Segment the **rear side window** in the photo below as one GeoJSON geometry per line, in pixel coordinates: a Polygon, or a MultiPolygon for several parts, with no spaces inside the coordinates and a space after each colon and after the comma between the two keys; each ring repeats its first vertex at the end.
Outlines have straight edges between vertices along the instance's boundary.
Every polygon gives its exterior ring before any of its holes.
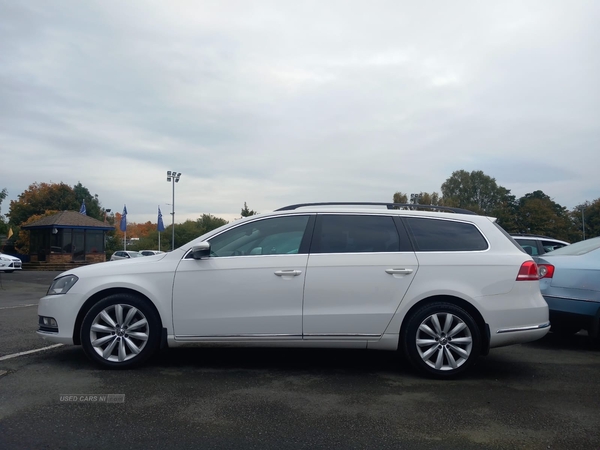
{"type": "Polygon", "coordinates": [[[416,251],[421,251],[425,252],[430,251],[481,251],[488,249],[488,243],[477,228],[472,224],[447,220],[442,220],[423,218],[404,218],[405,222],[409,229],[413,238],[416,251]]]}
{"type": "Polygon", "coordinates": [[[389,216],[331,215],[318,215],[311,253],[354,253],[377,252],[400,252],[400,239],[393,218],[389,216]]]}

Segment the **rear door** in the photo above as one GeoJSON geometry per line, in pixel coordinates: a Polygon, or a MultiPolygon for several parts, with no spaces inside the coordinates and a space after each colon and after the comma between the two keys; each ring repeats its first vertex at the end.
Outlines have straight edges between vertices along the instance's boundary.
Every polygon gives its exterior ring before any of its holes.
{"type": "Polygon", "coordinates": [[[308,262],[303,305],[303,338],[340,340],[377,338],[383,334],[404,296],[418,269],[418,264],[404,230],[397,228],[393,217],[384,215],[319,214],[317,218],[308,262]]]}

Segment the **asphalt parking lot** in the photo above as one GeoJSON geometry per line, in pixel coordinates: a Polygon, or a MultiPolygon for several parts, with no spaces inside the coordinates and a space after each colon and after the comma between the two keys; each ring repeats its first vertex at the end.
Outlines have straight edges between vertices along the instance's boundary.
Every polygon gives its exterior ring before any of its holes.
{"type": "Polygon", "coordinates": [[[104,371],[92,365],[79,347],[63,346],[18,356],[14,355],[53,345],[38,338],[36,304],[57,272],[22,272],[0,275],[0,449],[23,448],[209,448],[470,449],[600,449],[600,348],[582,333],[565,339],[551,333],[535,343],[491,350],[465,378],[451,381],[434,381],[417,377],[397,355],[389,352],[217,348],[164,350],[141,369],[126,371],[104,371]]]}

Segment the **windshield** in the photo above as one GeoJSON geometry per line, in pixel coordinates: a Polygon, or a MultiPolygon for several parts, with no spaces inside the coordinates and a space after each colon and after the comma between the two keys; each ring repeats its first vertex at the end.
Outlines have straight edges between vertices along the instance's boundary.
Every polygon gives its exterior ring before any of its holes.
{"type": "Polygon", "coordinates": [[[547,256],[554,255],[582,255],[594,250],[600,248],[600,237],[587,240],[578,242],[558,249],[552,251],[546,254],[547,256]]]}

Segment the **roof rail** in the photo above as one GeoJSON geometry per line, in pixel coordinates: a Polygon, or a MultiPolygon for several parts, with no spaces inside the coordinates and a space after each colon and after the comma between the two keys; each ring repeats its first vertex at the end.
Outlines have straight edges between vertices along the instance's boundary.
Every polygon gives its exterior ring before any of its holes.
{"type": "Polygon", "coordinates": [[[318,202],[316,203],[305,203],[290,205],[278,209],[275,211],[284,211],[293,210],[304,207],[315,206],[386,206],[387,209],[399,209],[404,208],[412,210],[424,209],[438,211],[451,212],[464,214],[477,215],[475,212],[460,208],[435,205],[410,204],[404,203],[365,202],[318,202]]]}

